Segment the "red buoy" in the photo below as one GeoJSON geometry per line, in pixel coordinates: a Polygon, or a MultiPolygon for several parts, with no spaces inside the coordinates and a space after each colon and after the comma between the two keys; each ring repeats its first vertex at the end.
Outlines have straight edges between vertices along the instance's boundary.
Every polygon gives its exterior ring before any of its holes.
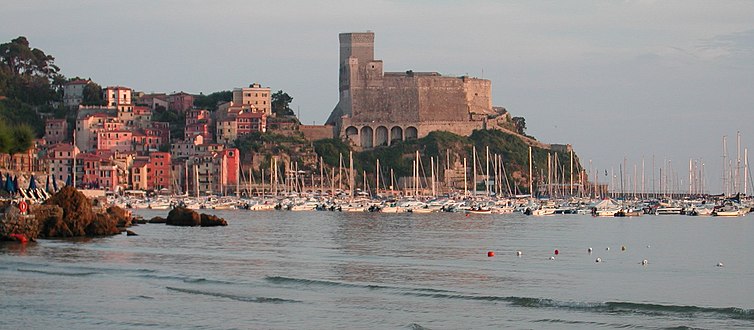
{"type": "Polygon", "coordinates": [[[28,208],[28,204],[23,200],[19,202],[18,207],[21,214],[25,214],[27,212],[28,208]]]}
{"type": "Polygon", "coordinates": [[[487,254],[488,257],[494,257],[495,254],[494,251],[489,251],[487,254]]]}
{"type": "Polygon", "coordinates": [[[557,249],[555,249],[554,252],[555,255],[558,255],[559,254],[559,250],[557,249]]]}

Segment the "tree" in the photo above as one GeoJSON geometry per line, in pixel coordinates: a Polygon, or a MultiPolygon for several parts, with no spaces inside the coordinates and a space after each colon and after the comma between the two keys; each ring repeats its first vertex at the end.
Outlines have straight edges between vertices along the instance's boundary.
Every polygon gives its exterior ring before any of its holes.
{"type": "Polygon", "coordinates": [[[224,102],[228,102],[232,100],[232,91],[221,91],[219,92],[214,92],[210,94],[205,95],[201,93],[195,96],[194,101],[194,107],[201,109],[206,109],[212,111],[217,110],[219,104],[224,102]]]}
{"type": "Polygon", "coordinates": [[[272,113],[278,116],[295,116],[294,112],[289,106],[294,99],[286,93],[281,90],[271,95],[271,107],[272,113]]]}
{"type": "Polygon", "coordinates": [[[106,103],[102,96],[102,89],[100,85],[93,82],[89,82],[91,83],[86,84],[82,92],[82,105],[87,105],[102,106],[106,103]]]}
{"type": "Polygon", "coordinates": [[[4,121],[0,120],[0,153],[7,153],[10,151],[12,144],[12,134],[7,126],[4,121]]]}
{"type": "Polygon", "coordinates": [[[10,149],[8,153],[12,155],[17,153],[21,153],[31,148],[34,144],[34,139],[36,138],[34,130],[32,127],[26,124],[20,124],[22,125],[15,126],[12,130],[12,144],[10,149]]]}
{"type": "Polygon", "coordinates": [[[523,117],[514,117],[511,119],[515,127],[518,134],[525,135],[526,125],[525,118],[523,117]]]}
{"type": "Polygon", "coordinates": [[[54,63],[54,57],[37,48],[30,48],[26,37],[20,36],[8,43],[0,44],[0,81],[0,93],[23,101],[32,104],[44,104],[56,98],[55,90],[50,87],[50,82],[59,76],[59,68],[54,63]]]}

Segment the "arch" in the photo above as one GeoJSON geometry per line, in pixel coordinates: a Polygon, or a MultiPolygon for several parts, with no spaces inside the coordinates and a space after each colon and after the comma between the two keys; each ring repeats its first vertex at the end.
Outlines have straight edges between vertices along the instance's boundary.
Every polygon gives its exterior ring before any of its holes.
{"type": "Polygon", "coordinates": [[[375,146],[384,146],[388,145],[388,129],[384,126],[378,126],[375,131],[375,146]]]}
{"type": "Polygon", "coordinates": [[[345,133],[347,139],[351,142],[355,144],[359,143],[358,137],[359,139],[359,133],[357,128],[353,126],[350,126],[346,128],[345,133]]]}
{"type": "Polygon", "coordinates": [[[406,137],[404,138],[407,140],[413,139],[417,139],[418,137],[418,132],[417,128],[413,127],[414,126],[410,126],[406,128],[405,133],[406,137]]]}
{"type": "Polygon", "coordinates": [[[361,128],[360,136],[361,134],[361,146],[365,148],[372,148],[373,146],[373,140],[374,130],[369,126],[365,126],[361,128]]]}
{"type": "Polygon", "coordinates": [[[403,139],[403,129],[399,126],[395,126],[391,128],[390,133],[390,141],[391,145],[395,141],[402,141],[403,139]]]}

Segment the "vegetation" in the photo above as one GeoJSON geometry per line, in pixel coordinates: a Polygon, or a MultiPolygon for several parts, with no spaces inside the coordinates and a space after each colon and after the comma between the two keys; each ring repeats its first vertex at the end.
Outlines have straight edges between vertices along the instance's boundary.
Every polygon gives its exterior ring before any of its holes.
{"type": "Polygon", "coordinates": [[[31,105],[45,105],[51,101],[60,100],[60,94],[52,85],[53,81],[57,87],[61,87],[65,80],[59,73],[59,69],[54,63],[54,57],[37,48],[31,48],[28,40],[24,36],[20,36],[7,43],[0,44],[0,94],[12,99],[16,99],[31,105]]]}
{"type": "Polygon", "coordinates": [[[184,135],[185,125],[185,114],[167,110],[164,106],[157,106],[153,112],[152,117],[152,121],[159,122],[169,122],[170,134],[171,140],[178,140],[183,139],[184,135]]]}
{"type": "Polygon", "coordinates": [[[518,134],[525,135],[526,125],[525,118],[523,117],[512,117],[511,120],[515,129],[515,130],[518,134]]]}
{"type": "Polygon", "coordinates": [[[36,137],[34,130],[29,125],[25,124],[16,125],[9,127],[4,121],[0,120],[0,153],[16,154],[26,151],[34,145],[34,140],[36,137]]]}
{"type": "Polygon", "coordinates": [[[280,90],[271,95],[271,110],[274,115],[279,116],[295,116],[294,112],[289,106],[294,99],[286,93],[280,90]]]}
{"type": "Polygon", "coordinates": [[[232,91],[220,91],[205,95],[201,93],[199,95],[195,95],[194,100],[194,107],[201,109],[206,109],[214,112],[218,109],[218,105],[225,102],[230,102],[232,99],[232,91]]]}

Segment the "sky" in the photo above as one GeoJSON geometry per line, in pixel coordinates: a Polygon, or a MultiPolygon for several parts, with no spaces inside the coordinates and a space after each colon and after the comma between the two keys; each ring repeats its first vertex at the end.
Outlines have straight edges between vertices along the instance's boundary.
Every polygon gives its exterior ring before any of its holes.
{"type": "Polygon", "coordinates": [[[493,105],[506,107],[512,115],[526,117],[527,133],[546,143],[571,143],[585,168],[600,173],[597,178],[603,183],[618,175],[624,162],[631,182],[635,166],[639,191],[644,158],[645,191],[651,190],[653,171],[657,190],[660,167],[675,173],[676,185],[688,191],[689,158],[704,164],[705,186],[713,194],[722,191],[723,137],[727,135],[729,160],[737,161],[737,132],[740,136],[741,164],[745,147],[754,152],[754,32],[754,1],[641,0],[567,1],[420,0],[338,1],[201,1],[197,0],[173,1],[17,1],[5,1],[0,11],[0,42],[7,42],[22,34],[33,46],[53,55],[65,76],[90,78],[101,85],[124,85],[138,91],[207,93],[247,86],[255,81],[293,96],[292,106],[304,124],[322,124],[338,101],[338,32],[375,32],[375,57],[384,61],[385,71],[435,71],[447,75],[468,75],[492,80],[493,105]]]}

